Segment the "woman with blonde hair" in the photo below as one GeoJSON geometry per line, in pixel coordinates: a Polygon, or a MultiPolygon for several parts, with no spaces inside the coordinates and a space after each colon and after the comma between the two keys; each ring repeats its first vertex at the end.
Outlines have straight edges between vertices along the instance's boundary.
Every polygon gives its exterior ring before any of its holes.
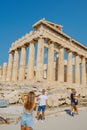
{"type": "Polygon", "coordinates": [[[21,98],[24,104],[23,112],[21,120],[21,130],[33,130],[33,109],[34,111],[36,107],[35,104],[35,93],[31,91],[27,94],[21,94],[21,98]]]}

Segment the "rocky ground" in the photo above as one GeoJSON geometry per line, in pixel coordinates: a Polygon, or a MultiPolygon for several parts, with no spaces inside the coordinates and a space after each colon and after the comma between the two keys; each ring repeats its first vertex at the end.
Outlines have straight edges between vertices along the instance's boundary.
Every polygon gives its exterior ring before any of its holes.
{"type": "Polygon", "coordinates": [[[35,92],[36,96],[40,95],[42,88],[45,88],[46,92],[48,96],[48,105],[49,105],[47,109],[48,109],[48,116],[50,112],[52,113],[54,110],[54,112],[58,109],[70,106],[70,98],[71,88],[76,88],[78,94],[80,95],[79,100],[79,107],[83,106],[87,106],[87,86],[79,86],[73,85],[61,84],[54,82],[46,82],[48,81],[42,82],[37,81],[39,82],[32,81],[34,82],[27,83],[23,83],[19,84],[13,83],[1,83],[0,86],[0,100],[3,99],[7,101],[8,101],[8,106],[5,108],[0,108],[0,122],[2,123],[17,122],[20,118],[20,117],[22,110],[22,102],[20,96],[21,93],[26,93],[32,90],[35,92]],[[12,110],[13,108],[13,112],[12,110]],[[50,109],[51,111],[49,111],[50,109]]]}

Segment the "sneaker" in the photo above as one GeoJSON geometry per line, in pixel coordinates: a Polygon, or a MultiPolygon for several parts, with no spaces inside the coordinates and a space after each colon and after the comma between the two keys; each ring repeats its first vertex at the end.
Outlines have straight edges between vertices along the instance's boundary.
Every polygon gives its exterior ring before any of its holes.
{"type": "Polygon", "coordinates": [[[74,116],[74,113],[72,113],[72,116],[74,116]]]}
{"type": "Polygon", "coordinates": [[[71,112],[71,116],[74,116],[74,114],[75,113],[71,112]]]}

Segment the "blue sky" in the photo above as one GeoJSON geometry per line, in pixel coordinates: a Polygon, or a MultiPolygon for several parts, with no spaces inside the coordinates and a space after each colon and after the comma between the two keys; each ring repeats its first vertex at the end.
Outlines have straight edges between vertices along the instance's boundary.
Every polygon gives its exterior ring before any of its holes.
{"type": "Polygon", "coordinates": [[[32,26],[34,23],[43,18],[44,18],[49,21],[53,22],[57,24],[61,24],[63,27],[63,32],[70,36],[74,39],[83,44],[86,46],[87,46],[87,0],[0,0],[0,65],[3,65],[4,62],[8,62],[8,52],[12,42],[13,42],[19,38],[33,29],[32,26]]]}

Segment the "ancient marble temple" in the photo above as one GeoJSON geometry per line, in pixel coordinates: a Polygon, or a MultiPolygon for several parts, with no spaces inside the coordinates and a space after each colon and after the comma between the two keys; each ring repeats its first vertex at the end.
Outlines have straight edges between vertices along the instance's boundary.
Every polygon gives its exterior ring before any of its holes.
{"type": "Polygon", "coordinates": [[[60,25],[49,22],[44,19],[41,19],[41,20],[34,24],[33,27],[34,29],[25,35],[14,42],[12,44],[10,48],[9,53],[8,63],[4,63],[3,66],[0,66],[0,81],[13,82],[34,80],[41,81],[45,80],[62,82],[73,83],[78,84],[87,85],[87,47],[78,42],[67,35],[62,31],[62,26],[60,25]]]}

